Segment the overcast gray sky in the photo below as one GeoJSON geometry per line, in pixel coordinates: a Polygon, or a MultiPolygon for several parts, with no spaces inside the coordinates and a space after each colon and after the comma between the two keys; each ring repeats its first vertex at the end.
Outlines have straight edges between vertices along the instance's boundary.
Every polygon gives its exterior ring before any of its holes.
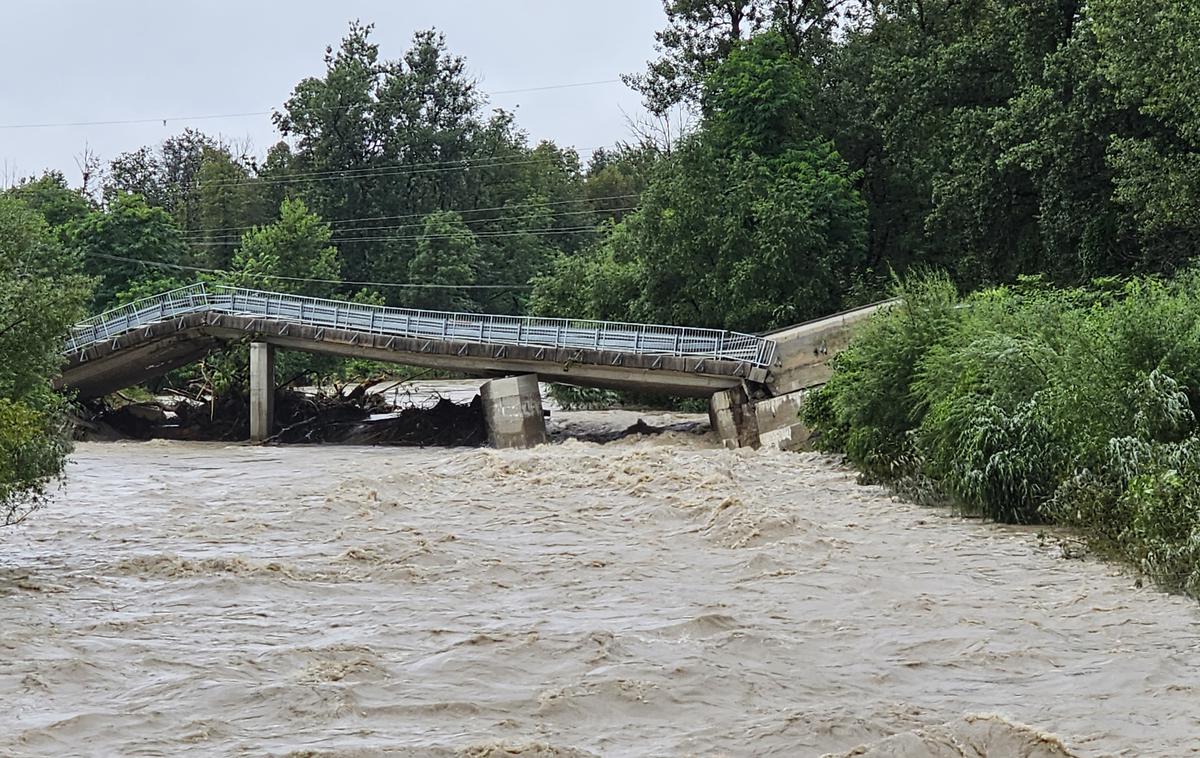
{"type": "MultiPolygon", "coordinates": [[[[62,170],[74,185],[80,180],[75,158],[88,146],[106,162],[120,153],[157,142],[190,126],[231,139],[248,140],[259,155],[278,139],[268,116],[193,120],[184,117],[278,109],[301,78],[322,74],[324,46],[338,43],[352,18],[376,24],[374,36],[384,58],[400,58],[415,30],[435,27],[445,33],[451,51],[466,58],[470,70],[487,92],[613,79],[642,69],[653,52],[653,33],[665,23],[660,0],[438,0],[434,2],[367,0],[108,0],[8,0],[0,4],[0,71],[0,183],[51,168],[62,170]],[[10,125],[126,120],[155,119],[155,123],[14,128],[10,125]]],[[[624,114],[640,114],[639,96],[620,83],[492,96],[492,105],[516,111],[518,123],[534,140],[548,138],[585,152],[629,136],[624,114]]]]}

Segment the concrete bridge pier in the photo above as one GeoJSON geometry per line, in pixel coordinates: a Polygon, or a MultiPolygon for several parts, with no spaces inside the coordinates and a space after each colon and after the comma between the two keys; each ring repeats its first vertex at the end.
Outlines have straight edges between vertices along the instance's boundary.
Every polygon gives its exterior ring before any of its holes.
{"type": "Polygon", "coordinates": [[[716,393],[710,398],[709,409],[710,425],[717,434],[726,448],[735,449],[739,447],[759,447],[759,432],[753,404],[742,386],[716,393]]]}
{"type": "Polygon", "coordinates": [[[275,381],[275,346],[264,342],[252,342],[250,346],[250,438],[252,442],[259,443],[266,441],[274,431],[275,381]]]}
{"type": "Polygon", "coordinates": [[[480,395],[490,443],[494,448],[529,448],[546,442],[546,431],[539,384],[537,375],[529,374],[488,381],[481,386],[480,395]]]}
{"type": "Polygon", "coordinates": [[[736,387],[715,394],[711,397],[709,411],[710,423],[726,448],[750,447],[755,448],[764,447],[786,450],[800,449],[808,441],[809,432],[798,416],[806,393],[798,391],[774,397],[756,400],[750,398],[743,387],[736,387]]]}

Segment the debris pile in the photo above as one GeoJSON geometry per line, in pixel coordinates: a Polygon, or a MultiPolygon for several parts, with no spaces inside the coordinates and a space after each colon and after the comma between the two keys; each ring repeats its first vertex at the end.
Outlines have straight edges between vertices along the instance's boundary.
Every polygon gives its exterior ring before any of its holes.
{"type": "MultiPolygon", "coordinates": [[[[268,441],[283,443],[334,443],[415,446],[482,446],[487,439],[481,402],[477,396],[470,404],[461,404],[436,396],[432,405],[410,405],[401,407],[388,403],[381,393],[370,392],[371,382],[348,388],[337,388],[332,392],[313,392],[284,388],[277,391],[275,402],[276,433],[268,441]]],[[[249,438],[249,399],[243,392],[196,399],[185,397],[134,401],[123,397],[93,402],[82,407],[74,420],[77,439],[148,439],[159,438],[198,441],[241,441],[249,438]]]]}

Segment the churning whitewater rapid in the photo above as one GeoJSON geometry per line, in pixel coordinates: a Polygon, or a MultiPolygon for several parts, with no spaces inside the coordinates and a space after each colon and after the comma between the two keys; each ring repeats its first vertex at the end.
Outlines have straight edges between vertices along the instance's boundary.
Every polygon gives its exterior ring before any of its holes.
{"type": "Polygon", "coordinates": [[[673,433],[600,445],[572,440],[527,451],[251,446],[170,442],[82,444],[73,456],[64,490],[23,526],[0,533],[0,692],[5,693],[0,755],[256,754],[556,756],[845,754],[864,744],[863,755],[1181,755],[1200,745],[1200,615],[1194,602],[1143,588],[1113,564],[1064,559],[1058,546],[1030,530],[999,527],[895,501],[825,456],[722,450],[707,436],[673,433]]]}

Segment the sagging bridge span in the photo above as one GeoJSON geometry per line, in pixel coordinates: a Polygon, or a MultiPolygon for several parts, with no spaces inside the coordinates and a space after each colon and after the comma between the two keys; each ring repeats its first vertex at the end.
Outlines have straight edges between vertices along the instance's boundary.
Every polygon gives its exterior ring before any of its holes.
{"type": "MultiPolygon", "coordinates": [[[[270,431],[273,390],[272,352],[275,347],[442,369],[480,377],[536,376],[539,381],[713,398],[713,420],[729,443],[755,445],[768,422],[755,419],[755,404],[784,408],[784,398],[823,382],[828,375],[827,359],[845,345],[854,324],[880,306],[871,306],[763,336],[719,330],[597,321],[459,313],[403,309],[200,283],[130,303],[86,320],[73,328],[65,351],[66,362],[57,385],[72,388],[83,398],[102,396],[145,381],[192,362],[234,341],[249,340],[252,345],[251,368],[253,437],[262,438],[270,431]]],[[[795,413],[788,411],[782,421],[795,422],[795,413]]]]}

